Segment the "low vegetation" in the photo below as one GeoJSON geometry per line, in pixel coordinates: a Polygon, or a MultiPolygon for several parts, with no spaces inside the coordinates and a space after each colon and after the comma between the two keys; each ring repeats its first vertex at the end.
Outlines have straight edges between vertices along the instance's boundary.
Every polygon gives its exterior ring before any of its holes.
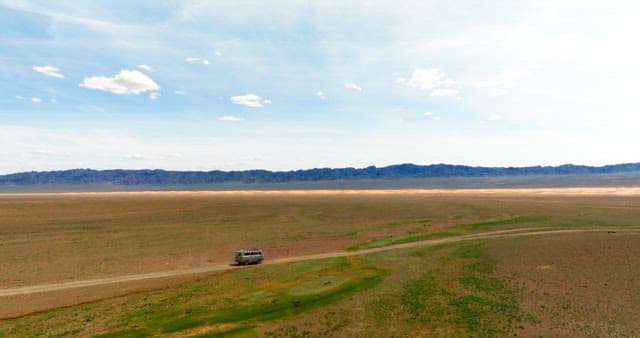
{"type": "Polygon", "coordinates": [[[395,237],[391,236],[387,238],[369,241],[365,243],[355,245],[347,248],[348,251],[355,251],[359,250],[376,248],[381,247],[399,244],[415,242],[419,241],[439,239],[444,238],[451,237],[456,235],[455,233],[447,232],[434,232],[436,233],[418,234],[405,236],[395,237]]]}
{"type": "Polygon", "coordinates": [[[270,337],[295,336],[351,335],[354,323],[358,323],[359,334],[380,332],[380,320],[391,320],[392,326],[402,328],[403,333],[429,332],[481,336],[494,336],[511,331],[522,316],[512,292],[504,282],[492,276],[494,264],[478,244],[430,249],[403,250],[360,257],[326,259],[274,266],[265,266],[225,273],[197,283],[170,290],[151,292],[23,317],[15,320],[0,322],[0,334],[11,337],[26,336],[82,336],[93,334],[99,337],[141,337],[163,334],[200,337],[244,336],[249,337],[261,335],[270,337]],[[425,264],[424,269],[415,268],[425,264]],[[404,327],[406,320],[411,324],[404,327]]]}
{"type": "Polygon", "coordinates": [[[7,331],[7,323],[3,323],[1,333],[13,336],[63,336],[103,331],[98,337],[145,336],[180,332],[180,335],[199,334],[230,334],[249,333],[253,327],[263,322],[287,318],[340,300],[348,296],[379,284],[388,272],[365,264],[355,259],[336,258],[331,259],[249,269],[220,275],[215,278],[176,289],[122,298],[114,302],[100,302],[23,318],[13,322],[13,327],[7,331]]]}
{"type": "Polygon", "coordinates": [[[462,225],[461,228],[472,231],[493,229],[498,227],[518,225],[529,224],[536,225],[540,226],[548,218],[539,216],[517,216],[504,219],[493,220],[473,223],[467,224],[462,225]]]}
{"type": "MultiPolygon", "coordinates": [[[[5,287],[96,276],[137,273],[231,261],[231,251],[247,243],[261,247],[269,259],[331,251],[360,250],[429,239],[515,228],[626,226],[635,224],[640,217],[640,198],[635,196],[452,196],[400,194],[308,194],[176,194],[0,196],[0,270],[0,286],[5,287]]],[[[48,336],[172,336],[299,337],[354,336],[384,337],[397,336],[501,336],[524,333],[529,328],[541,329],[540,320],[551,320],[543,314],[550,305],[558,317],[582,304],[595,304],[562,298],[560,302],[550,301],[544,292],[531,301],[524,292],[528,281],[553,270],[553,264],[542,260],[516,270],[518,261],[512,261],[513,274],[499,270],[500,262],[517,256],[524,260],[519,243],[504,255],[499,249],[507,244],[496,239],[381,252],[352,257],[253,267],[210,276],[202,280],[158,291],[144,292],[0,321],[0,337],[48,336]],[[539,298],[547,302],[544,309],[536,308],[539,298]],[[525,274],[524,282],[512,279],[518,274],[525,274]]],[[[614,281],[596,279],[616,275],[620,265],[625,267],[619,279],[620,302],[633,298],[635,268],[624,253],[635,245],[627,244],[611,258],[624,258],[623,263],[602,262],[603,268],[587,276],[594,283],[549,280],[549,285],[569,285],[574,298],[590,289],[596,300],[602,294],[611,294],[614,281]]],[[[571,333],[604,332],[609,326],[627,334],[630,320],[618,325],[615,318],[602,322],[598,331],[584,329],[585,321],[577,321],[581,327],[556,325],[571,333]]],[[[594,245],[592,251],[575,248],[574,263],[564,266],[562,271],[593,261],[588,255],[618,246],[611,241],[606,248],[594,245]]],[[[553,255],[532,254],[557,262],[567,244],[559,242],[553,255]]],[[[532,244],[527,251],[537,250],[532,244]]]]}

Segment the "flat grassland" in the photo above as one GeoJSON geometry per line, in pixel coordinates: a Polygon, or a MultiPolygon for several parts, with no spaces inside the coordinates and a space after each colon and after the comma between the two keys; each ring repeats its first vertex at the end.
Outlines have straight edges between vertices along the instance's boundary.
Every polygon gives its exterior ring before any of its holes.
{"type": "MultiPolygon", "coordinates": [[[[100,334],[120,336],[199,336],[452,336],[557,335],[638,335],[640,328],[633,319],[640,313],[638,280],[640,236],[632,233],[603,233],[484,240],[425,248],[403,249],[358,256],[259,267],[181,279],[178,283],[141,282],[135,286],[88,290],[47,296],[0,299],[0,309],[13,309],[1,315],[14,315],[19,304],[29,312],[93,301],[88,303],[0,321],[0,336],[90,336],[100,334]],[[52,302],[51,297],[67,299],[68,305],[52,302]],[[596,306],[606,300],[610,307],[596,306]]],[[[210,192],[34,194],[0,195],[0,288],[194,267],[217,263],[231,263],[233,250],[245,246],[261,247],[269,259],[348,250],[354,251],[401,243],[497,230],[524,228],[637,227],[640,223],[640,194],[638,189],[538,189],[530,190],[414,191],[210,192]]]]}

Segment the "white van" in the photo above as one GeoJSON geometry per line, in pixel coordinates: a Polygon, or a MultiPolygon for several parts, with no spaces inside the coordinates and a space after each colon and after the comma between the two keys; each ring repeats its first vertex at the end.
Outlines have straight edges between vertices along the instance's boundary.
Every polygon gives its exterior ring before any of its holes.
{"type": "Polygon", "coordinates": [[[263,261],[264,257],[260,249],[250,248],[252,249],[242,249],[238,250],[235,254],[235,261],[238,265],[251,264],[258,264],[263,261]]]}

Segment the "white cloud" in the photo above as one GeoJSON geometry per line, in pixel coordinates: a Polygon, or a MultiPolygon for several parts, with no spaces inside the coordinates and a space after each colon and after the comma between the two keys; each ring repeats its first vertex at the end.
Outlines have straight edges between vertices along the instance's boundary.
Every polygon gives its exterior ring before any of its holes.
{"type": "Polygon", "coordinates": [[[32,102],[37,103],[41,103],[42,101],[42,99],[37,97],[32,97],[31,100],[32,102]]]}
{"type": "Polygon", "coordinates": [[[428,69],[417,68],[412,74],[411,78],[397,77],[396,82],[411,88],[422,90],[429,90],[442,87],[449,87],[455,84],[455,81],[451,80],[447,75],[438,68],[428,69]]]}
{"type": "Polygon", "coordinates": [[[33,66],[32,69],[33,70],[40,73],[51,77],[60,78],[64,78],[64,75],[59,71],[61,70],[57,68],[52,66],[33,66]]]}
{"type": "Polygon", "coordinates": [[[186,92],[181,90],[175,90],[174,93],[176,95],[182,96],[186,94],[186,92]]]}
{"type": "Polygon", "coordinates": [[[440,117],[435,115],[433,112],[429,111],[425,112],[424,111],[424,116],[428,118],[436,121],[441,119],[440,117]]]}
{"type": "Polygon", "coordinates": [[[316,96],[317,96],[321,99],[324,100],[328,99],[327,98],[324,92],[322,91],[317,91],[316,96]]]}
{"type": "Polygon", "coordinates": [[[112,93],[121,95],[128,94],[138,94],[150,91],[157,91],[161,88],[158,84],[142,72],[135,70],[121,70],[115,77],[96,76],[85,78],[79,86],[84,88],[104,91],[108,91],[112,93]]]}
{"type": "Polygon", "coordinates": [[[147,72],[153,72],[154,70],[153,68],[145,64],[142,64],[137,66],[138,68],[143,70],[147,72]]]}
{"type": "Polygon", "coordinates": [[[233,122],[237,122],[242,121],[245,119],[243,118],[238,117],[234,116],[228,115],[227,116],[223,116],[218,119],[220,121],[233,122]]]}
{"type": "Polygon", "coordinates": [[[349,83],[345,83],[344,86],[345,88],[357,91],[362,91],[362,88],[358,85],[355,83],[351,82],[349,83]]]}
{"type": "Polygon", "coordinates": [[[488,120],[493,121],[497,121],[502,119],[502,116],[498,114],[492,114],[488,116],[488,120]]]}
{"type": "Polygon", "coordinates": [[[156,99],[160,98],[161,94],[158,92],[152,92],[149,94],[149,98],[152,100],[158,100],[156,99]]]}
{"type": "Polygon", "coordinates": [[[429,93],[429,96],[434,97],[446,97],[457,96],[458,94],[458,90],[454,89],[435,89],[429,93]]]}
{"type": "Polygon", "coordinates": [[[185,61],[190,64],[198,64],[209,65],[210,63],[211,62],[207,59],[205,59],[197,57],[190,56],[185,58],[185,61]]]}
{"type": "Polygon", "coordinates": [[[259,96],[255,94],[249,93],[245,95],[235,96],[230,98],[232,103],[254,108],[263,107],[263,104],[271,104],[271,100],[264,100],[259,96]]]}
{"type": "Polygon", "coordinates": [[[53,98],[49,100],[51,104],[52,103],[57,103],[57,99],[53,98]]]}
{"type": "Polygon", "coordinates": [[[218,57],[222,56],[222,53],[219,51],[215,51],[214,55],[218,57]]]}
{"type": "Polygon", "coordinates": [[[25,97],[18,95],[17,95],[14,97],[18,100],[25,100],[25,97]]]}

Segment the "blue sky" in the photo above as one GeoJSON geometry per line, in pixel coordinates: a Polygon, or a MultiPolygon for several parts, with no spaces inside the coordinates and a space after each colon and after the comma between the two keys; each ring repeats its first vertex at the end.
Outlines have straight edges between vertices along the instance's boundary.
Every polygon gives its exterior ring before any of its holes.
{"type": "Polygon", "coordinates": [[[640,77],[637,12],[640,6],[633,1],[470,1],[298,1],[0,1],[0,173],[76,168],[154,168],[193,170],[262,168],[280,170],[303,168],[381,165],[411,162],[420,164],[443,163],[501,166],[614,163],[639,161],[640,124],[637,82],[640,77]]]}

